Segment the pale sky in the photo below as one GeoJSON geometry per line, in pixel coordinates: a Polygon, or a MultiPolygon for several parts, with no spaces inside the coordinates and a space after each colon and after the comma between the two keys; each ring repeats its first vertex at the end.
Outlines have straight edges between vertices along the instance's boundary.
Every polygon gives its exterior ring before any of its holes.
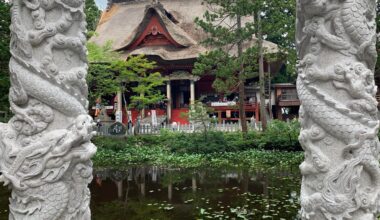
{"type": "Polygon", "coordinates": [[[104,10],[106,8],[107,4],[107,0],[95,0],[97,6],[102,10],[104,10]]]}

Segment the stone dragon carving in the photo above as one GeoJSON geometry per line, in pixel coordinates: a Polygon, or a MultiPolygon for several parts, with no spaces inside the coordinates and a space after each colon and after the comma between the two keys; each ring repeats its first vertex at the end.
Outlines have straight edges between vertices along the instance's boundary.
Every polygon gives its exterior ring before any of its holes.
{"type": "Polygon", "coordinates": [[[12,190],[9,219],[22,220],[82,220],[91,219],[91,214],[89,208],[90,194],[88,186],[92,179],[92,165],[90,158],[96,153],[96,148],[90,141],[93,135],[93,122],[91,117],[87,115],[88,104],[87,97],[87,85],[85,79],[87,71],[86,56],[87,51],[85,46],[86,40],[85,29],[84,0],[13,0],[11,12],[12,19],[11,32],[11,51],[12,57],[10,61],[11,87],[9,96],[11,108],[14,114],[8,124],[0,124],[0,181],[9,186],[12,190]]]}
{"type": "Polygon", "coordinates": [[[374,70],[376,59],[375,0],[297,0],[297,26],[296,41],[299,61],[297,65],[298,72],[297,87],[299,98],[301,102],[300,119],[302,128],[299,140],[305,152],[305,161],[299,166],[303,176],[301,192],[301,219],[324,220],[375,220],[380,211],[380,182],[379,153],[380,145],[377,136],[379,125],[377,114],[377,103],[375,96],[377,89],[374,82],[374,70]]]}

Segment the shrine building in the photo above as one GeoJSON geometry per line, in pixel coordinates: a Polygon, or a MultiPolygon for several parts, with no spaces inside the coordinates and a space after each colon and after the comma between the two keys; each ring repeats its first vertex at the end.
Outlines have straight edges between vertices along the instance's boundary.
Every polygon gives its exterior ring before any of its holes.
{"type": "MultiPolygon", "coordinates": [[[[157,68],[154,70],[159,72],[167,79],[166,85],[160,88],[162,94],[166,94],[165,104],[152,107],[157,113],[169,123],[175,122],[183,124],[189,122],[181,115],[189,110],[190,104],[201,97],[205,97],[204,101],[215,110],[215,116],[219,122],[226,121],[239,121],[236,95],[225,96],[216,92],[212,87],[214,78],[210,75],[200,77],[192,74],[193,65],[201,54],[214,49],[205,47],[201,43],[207,36],[200,27],[196,25],[194,21],[197,17],[202,18],[208,7],[199,0],[163,0],[159,1],[145,0],[108,0],[108,5],[101,17],[94,36],[89,40],[100,46],[112,41],[112,49],[121,53],[122,57],[127,60],[128,56],[144,54],[150,60],[156,62],[157,68]]],[[[276,106],[276,104],[290,103],[290,108],[299,108],[298,97],[294,97],[295,85],[279,85],[266,99],[274,99],[266,104],[275,117],[281,118],[281,106],[276,106]],[[276,101],[276,97],[281,93],[281,89],[293,94],[291,102],[276,101]]],[[[259,121],[259,100],[257,83],[258,79],[247,79],[246,86],[245,108],[247,120],[254,118],[259,121]]],[[[264,62],[264,71],[269,72],[273,75],[277,73],[284,64],[280,61],[270,63],[264,62]]],[[[264,48],[267,53],[278,53],[279,49],[276,44],[264,40],[264,48]]],[[[247,47],[257,43],[257,39],[253,37],[252,41],[242,46],[247,47]]],[[[135,121],[137,117],[137,111],[132,110],[132,120],[135,121]]],[[[127,116],[123,114],[123,123],[127,122],[127,116]]],[[[231,53],[237,53],[237,48],[233,48],[231,53]]],[[[110,115],[115,110],[109,108],[110,115]]],[[[148,108],[145,116],[150,116],[148,108]]],[[[114,106],[112,102],[108,105],[114,106]]],[[[274,84],[269,86],[273,88],[274,84]]]]}

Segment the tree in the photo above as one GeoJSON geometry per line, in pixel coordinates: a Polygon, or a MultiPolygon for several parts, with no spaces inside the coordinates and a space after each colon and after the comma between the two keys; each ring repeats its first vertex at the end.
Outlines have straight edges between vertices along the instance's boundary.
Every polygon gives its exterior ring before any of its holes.
{"type": "Polygon", "coordinates": [[[247,125],[244,106],[245,94],[245,80],[251,75],[252,76],[255,65],[249,65],[256,57],[252,57],[254,49],[243,51],[243,46],[251,43],[254,32],[254,24],[252,21],[243,23],[241,18],[252,16],[252,4],[247,0],[205,0],[204,3],[208,4],[209,8],[204,15],[204,19],[197,18],[195,22],[208,34],[208,38],[203,43],[207,46],[218,48],[201,56],[194,67],[193,73],[198,75],[209,74],[213,74],[216,78],[212,85],[218,92],[231,93],[237,89],[239,94],[239,116],[241,123],[243,133],[247,133],[247,125]],[[237,52],[232,52],[234,48],[237,52]]]}
{"type": "Polygon", "coordinates": [[[112,51],[112,43],[108,42],[103,46],[99,46],[94,43],[87,43],[88,53],[88,57],[89,65],[87,77],[87,82],[89,89],[89,98],[90,106],[94,105],[96,99],[103,96],[107,95],[114,94],[119,90],[120,86],[120,82],[115,81],[116,75],[116,70],[111,68],[112,64],[120,59],[120,55],[117,53],[112,51]]]}
{"type": "Polygon", "coordinates": [[[139,111],[142,118],[144,118],[144,109],[151,105],[156,104],[161,101],[165,98],[157,88],[163,85],[165,80],[159,72],[151,72],[155,67],[155,62],[150,61],[142,55],[137,56],[131,56],[125,61],[118,61],[111,64],[111,69],[117,71],[119,75],[116,79],[121,85],[122,91],[123,93],[128,91],[127,88],[128,83],[134,95],[130,96],[131,102],[129,107],[135,108],[139,111]]]}
{"type": "MultiPolygon", "coordinates": [[[[295,36],[295,12],[296,2],[293,0],[281,0],[279,1],[276,0],[272,1],[255,1],[254,13],[256,18],[255,25],[256,32],[255,33],[258,39],[259,73],[260,97],[260,103],[266,103],[265,102],[265,89],[264,56],[267,61],[271,62],[272,60],[285,59],[288,67],[285,73],[291,78],[295,79],[296,73],[295,69],[296,59],[295,36]],[[279,45],[280,53],[274,54],[268,53],[264,53],[263,48],[263,40],[271,40],[279,45]],[[285,57],[280,57],[284,54],[288,55],[285,57]]],[[[262,123],[263,130],[266,130],[267,125],[265,105],[261,104],[260,107],[260,116],[262,123]]],[[[271,106],[269,106],[270,111],[271,106]]]]}
{"type": "Polygon", "coordinates": [[[286,67],[282,69],[280,73],[275,76],[275,82],[295,82],[297,76],[296,71],[296,63],[297,59],[295,43],[295,35],[296,13],[296,0],[274,0],[272,1],[268,1],[263,4],[261,16],[262,25],[263,36],[264,36],[266,41],[267,40],[277,44],[281,52],[277,54],[266,54],[266,59],[272,60],[273,59],[280,59],[285,61],[286,67]]]}
{"type": "Polygon", "coordinates": [[[164,84],[164,79],[159,72],[152,72],[155,67],[155,62],[150,61],[142,55],[138,56],[131,56],[124,60],[121,59],[119,53],[112,51],[111,42],[107,42],[104,46],[99,46],[93,43],[88,43],[87,46],[89,53],[88,58],[90,63],[88,73],[87,80],[90,90],[89,94],[90,98],[90,103],[93,104],[96,99],[103,96],[116,94],[120,89],[123,95],[126,92],[133,92],[131,97],[131,103],[128,105],[124,96],[124,106],[137,108],[143,116],[143,109],[162,100],[164,97],[157,88],[158,87],[164,84]]]}
{"type": "Polygon", "coordinates": [[[210,115],[214,112],[212,108],[209,107],[205,104],[202,101],[203,98],[199,99],[201,100],[197,100],[192,104],[190,110],[183,116],[187,117],[190,122],[194,124],[194,126],[200,125],[202,128],[202,132],[204,136],[204,140],[207,141],[208,137],[208,133],[210,129],[210,124],[212,121],[211,117],[210,119],[210,115]]]}
{"type": "Polygon", "coordinates": [[[9,109],[8,93],[9,93],[10,82],[8,70],[8,65],[10,57],[9,47],[10,43],[10,31],[9,27],[11,23],[10,11],[10,7],[9,3],[7,3],[1,0],[0,3],[0,111],[8,111],[9,109]]]}
{"type": "Polygon", "coordinates": [[[101,13],[101,12],[99,9],[96,5],[94,0],[86,0],[85,3],[85,9],[86,19],[87,25],[88,35],[90,38],[96,29],[101,13]]]}
{"type": "MultiPolygon", "coordinates": [[[[239,96],[240,100],[239,107],[240,119],[242,122],[242,130],[246,133],[246,126],[244,109],[243,105],[244,93],[244,83],[246,79],[259,76],[260,94],[262,104],[260,110],[261,120],[263,124],[263,130],[266,126],[266,118],[264,86],[264,60],[270,61],[281,59],[280,54],[288,54],[287,64],[291,66],[295,64],[296,59],[294,38],[295,28],[295,0],[275,0],[271,1],[259,0],[254,1],[246,0],[204,0],[209,6],[210,10],[205,13],[204,20],[197,18],[196,23],[208,34],[208,38],[204,42],[206,45],[218,48],[202,56],[195,65],[194,74],[213,74],[217,77],[212,86],[218,91],[223,91],[228,92],[237,87],[239,88],[239,96]],[[267,39],[272,39],[279,44],[280,53],[276,54],[268,53],[263,46],[263,42],[267,39]],[[237,54],[234,55],[230,50],[237,46],[237,54]],[[247,47],[243,52],[242,45],[247,47]]],[[[289,67],[287,73],[290,75],[295,75],[295,68],[289,67]]]]}
{"type": "MultiPolygon", "coordinates": [[[[380,1],[377,1],[377,15],[376,19],[377,33],[377,43],[376,45],[378,54],[380,54],[380,1]]],[[[375,70],[375,74],[379,76],[380,74],[380,55],[378,55],[377,60],[376,68],[375,70]]]]}

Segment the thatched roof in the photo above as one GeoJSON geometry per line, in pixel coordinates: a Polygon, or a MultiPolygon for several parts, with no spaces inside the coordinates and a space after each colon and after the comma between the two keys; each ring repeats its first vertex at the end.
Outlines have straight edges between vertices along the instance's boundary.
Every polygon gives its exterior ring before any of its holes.
{"type": "MultiPolygon", "coordinates": [[[[194,23],[195,17],[202,17],[208,8],[206,5],[202,4],[202,0],[161,0],[160,3],[154,3],[150,0],[109,0],[109,4],[107,10],[103,13],[96,30],[97,34],[89,40],[99,45],[104,45],[107,41],[112,41],[112,45],[114,50],[122,51],[125,57],[131,54],[141,54],[157,56],[164,60],[191,59],[196,58],[201,54],[213,48],[206,48],[200,44],[208,36],[194,23]],[[128,46],[132,44],[136,38],[138,38],[144,27],[148,23],[152,13],[157,13],[161,22],[165,27],[170,35],[181,47],[165,46],[153,46],[136,48],[132,50],[128,50],[128,46]]],[[[264,47],[268,53],[278,52],[278,48],[276,44],[266,41],[265,40],[264,47]]],[[[257,41],[253,38],[252,45],[257,41]]],[[[231,53],[237,53],[235,48],[231,53]]],[[[225,24],[228,25],[228,20],[225,24]]]]}

